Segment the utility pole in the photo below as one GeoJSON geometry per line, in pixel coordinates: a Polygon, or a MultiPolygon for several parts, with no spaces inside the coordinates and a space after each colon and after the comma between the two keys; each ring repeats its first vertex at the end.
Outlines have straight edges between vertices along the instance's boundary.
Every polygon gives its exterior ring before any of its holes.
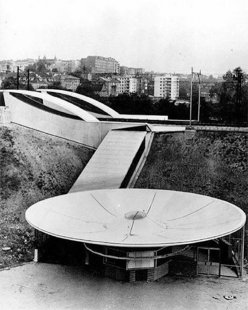
{"type": "Polygon", "coordinates": [[[19,88],[19,66],[17,66],[17,91],[19,88]]]}
{"type": "Polygon", "coordinates": [[[201,82],[200,78],[201,74],[201,69],[199,73],[193,71],[193,66],[191,69],[191,77],[190,94],[190,118],[189,125],[191,129],[192,123],[192,108],[193,102],[193,81],[195,74],[198,78],[198,110],[197,117],[198,123],[200,120],[200,107],[201,89],[201,82]]]}
{"type": "Polygon", "coordinates": [[[200,114],[201,102],[200,104],[201,98],[201,82],[200,78],[201,74],[201,69],[199,73],[197,73],[199,85],[198,83],[198,115],[197,119],[199,123],[200,121],[200,114]]]}
{"type": "Polygon", "coordinates": [[[192,123],[192,97],[193,81],[193,66],[191,69],[191,78],[190,93],[190,116],[189,125],[191,129],[192,123]]]}
{"type": "Polygon", "coordinates": [[[27,72],[27,90],[31,89],[30,88],[30,69],[28,69],[27,72]]]}

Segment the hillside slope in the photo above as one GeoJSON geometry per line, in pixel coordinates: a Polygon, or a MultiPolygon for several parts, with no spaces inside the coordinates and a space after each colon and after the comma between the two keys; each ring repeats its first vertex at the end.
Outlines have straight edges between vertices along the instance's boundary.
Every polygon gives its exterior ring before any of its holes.
{"type": "MultiPolygon", "coordinates": [[[[191,192],[210,196],[228,201],[243,209],[248,217],[248,205],[247,201],[248,185],[248,133],[198,131],[193,138],[188,138],[184,133],[166,134],[156,134],[154,138],[152,146],[146,162],[135,185],[136,188],[153,188],[191,192]]],[[[245,254],[248,258],[248,230],[246,227],[245,254]]]]}
{"type": "Polygon", "coordinates": [[[248,214],[247,196],[248,188],[248,133],[216,132],[198,131],[193,138],[188,138],[184,133],[160,134],[155,135],[151,149],[144,167],[135,185],[138,188],[154,188],[192,192],[211,196],[228,201],[235,204],[244,210],[248,214]]]}
{"type": "Polygon", "coordinates": [[[33,235],[33,231],[30,226],[26,223],[24,215],[27,208],[34,203],[49,197],[62,194],[67,193],[70,188],[94,152],[76,143],[74,143],[20,126],[16,125],[11,125],[7,127],[0,127],[0,199],[0,267],[32,259],[33,254],[32,249],[33,235]]]}

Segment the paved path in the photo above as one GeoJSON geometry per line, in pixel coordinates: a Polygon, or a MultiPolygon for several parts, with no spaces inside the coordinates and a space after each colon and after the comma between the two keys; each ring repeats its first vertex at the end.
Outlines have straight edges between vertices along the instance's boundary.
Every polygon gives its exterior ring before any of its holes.
{"type": "Polygon", "coordinates": [[[110,279],[102,278],[78,267],[73,267],[57,265],[29,263],[25,265],[8,270],[0,271],[0,310],[58,310],[71,309],[75,310],[82,309],[106,309],[110,310],[115,309],[165,309],[174,310],[187,309],[194,310],[213,309],[217,310],[228,309],[243,310],[247,309],[248,301],[248,282],[237,279],[218,279],[210,278],[180,279],[165,277],[157,282],[149,283],[137,282],[133,284],[118,282],[110,279]],[[226,300],[223,295],[231,295],[237,297],[232,300],[226,300]]]}
{"type": "Polygon", "coordinates": [[[114,131],[110,131],[104,139],[75,183],[69,192],[75,192],[87,190],[101,189],[116,188],[120,187],[132,163],[134,158],[146,136],[146,131],[121,131],[118,130],[114,131]]]}

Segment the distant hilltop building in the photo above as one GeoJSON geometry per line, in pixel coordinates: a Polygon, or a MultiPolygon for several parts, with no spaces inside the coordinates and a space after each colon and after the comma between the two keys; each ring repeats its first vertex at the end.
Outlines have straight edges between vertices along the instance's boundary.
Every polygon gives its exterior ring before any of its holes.
{"type": "Polygon", "coordinates": [[[141,68],[132,68],[124,66],[121,66],[120,69],[120,74],[123,75],[141,75],[145,73],[145,69],[141,68]]]}
{"type": "Polygon", "coordinates": [[[17,60],[13,62],[13,71],[16,72],[17,72],[17,67],[19,67],[19,69],[24,71],[26,67],[27,67],[34,64],[35,62],[35,60],[33,59],[26,59],[22,60],[17,60]]]}
{"type": "Polygon", "coordinates": [[[13,61],[11,60],[4,60],[0,61],[0,73],[5,73],[12,72],[13,70],[13,61]]]}
{"type": "Polygon", "coordinates": [[[0,61],[0,72],[6,73],[11,72],[17,72],[17,68],[18,66],[20,70],[24,70],[27,66],[32,65],[36,62],[35,61],[34,59],[25,59],[23,60],[15,60],[17,61],[11,60],[4,60],[0,61]]]}
{"type": "Polygon", "coordinates": [[[89,56],[86,58],[82,58],[81,61],[81,67],[91,73],[114,73],[119,74],[120,72],[120,66],[118,62],[113,58],[109,57],[108,58],[100,56],[89,56]]]}
{"type": "Polygon", "coordinates": [[[78,60],[56,60],[53,65],[52,68],[55,69],[55,67],[58,71],[59,72],[64,73],[62,72],[66,72],[70,73],[73,72],[78,69],[78,68],[80,65],[80,61],[78,60]]]}
{"type": "Polygon", "coordinates": [[[179,78],[178,76],[170,75],[158,75],[160,76],[155,76],[154,81],[154,97],[164,98],[168,98],[174,100],[176,100],[179,96],[179,78]]]}

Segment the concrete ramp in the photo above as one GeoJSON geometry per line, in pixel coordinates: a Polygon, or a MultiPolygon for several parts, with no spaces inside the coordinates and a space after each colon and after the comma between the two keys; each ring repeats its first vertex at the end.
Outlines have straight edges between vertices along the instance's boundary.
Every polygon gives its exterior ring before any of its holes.
{"type": "Polygon", "coordinates": [[[69,192],[75,192],[88,190],[116,188],[126,187],[135,168],[145,149],[145,141],[146,131],[121,131],[110,131],[104,139],[87,165],[69,192]]]}

